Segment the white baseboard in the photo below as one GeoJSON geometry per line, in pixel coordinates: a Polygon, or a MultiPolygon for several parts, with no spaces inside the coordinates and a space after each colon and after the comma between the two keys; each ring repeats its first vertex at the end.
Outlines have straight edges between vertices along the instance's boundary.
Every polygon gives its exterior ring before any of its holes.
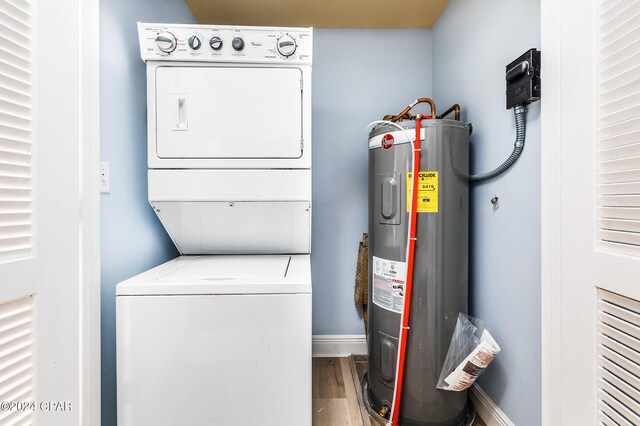
{"type": "Polygon", "coordinates": [[[366,337],[363,333],[362,335],[316,335],[312,336],[312,357],[342,357],[350,355],[367,355],[367,348],[366,337]]]}
{"type": "Polygon", "coordinates": [[[491,399],[482,389],[478,384],[474,384],[469,393],[470,398],[476,412],[488,426],[515,426],[514,424],[506,415],[491,399]]]}

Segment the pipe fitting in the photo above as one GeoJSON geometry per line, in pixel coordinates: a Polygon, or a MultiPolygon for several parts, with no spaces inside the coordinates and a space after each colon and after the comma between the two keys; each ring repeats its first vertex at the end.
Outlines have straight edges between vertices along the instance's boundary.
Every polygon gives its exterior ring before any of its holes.
{"type": "Polygon", "coordinates": [[[450,113],[455,112],[454,117],[455,121],[460,121],[461,117],[461,109],[459,104],[454,104],[441,115],[438,118],[442,119],[449,115],[450,113]]]}
{"type": "Polygon", "coordinates": [[[383,405],[380,409],[378,413],[381,417],[386,418],[390,410],[390,407],[387,405],[383,405]]]}
{"type": "Polygon", "coordinates": [[[410,114],[410,110],[415,106],[420,103],[429,103],[431,110],[431,118],[433,119],[437,118],[436,107],[435,103],[432,99],[428,98],[418,98],[412,103],[407,106],[403,111],[398,114],[394,116],[385,116],[384,119],[393,122],[402,121],[402,119],[411,119],[416,118],[410,114]]]}

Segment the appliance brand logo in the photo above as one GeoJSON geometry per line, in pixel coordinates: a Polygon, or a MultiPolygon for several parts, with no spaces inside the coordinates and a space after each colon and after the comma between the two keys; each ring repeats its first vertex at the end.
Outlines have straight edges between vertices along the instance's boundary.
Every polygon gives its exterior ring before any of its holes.
{"type": "Polygon", "coordinates": [[[391,148],[393,146],[394,142],[394,138],[391,134],[387,134],[385,135],[384,135],[381,141],[381,144],[382,148],[386,150],[391,148]]]}
{"type": "Polygon", "coordinates": [[[255,47],[261,47],[262,45],[262,43],[258,42],[251,42],[251,45],[255,47]]]}

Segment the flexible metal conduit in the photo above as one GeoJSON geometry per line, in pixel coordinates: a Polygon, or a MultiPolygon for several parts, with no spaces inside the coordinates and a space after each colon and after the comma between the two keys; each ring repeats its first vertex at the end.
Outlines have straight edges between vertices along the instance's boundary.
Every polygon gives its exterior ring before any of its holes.
{"type": "Polygon", "coordinates": [[[514,113],[516,125],[516,140],[514,144],[514,149],[512,153],[506,161],[494,170],[486,173],[469,176],[469,181],[475,181],[475,182],[487,180],[497,176],[509,169],[517,160],[521,154],[524,148],[526,133],[526,108],[522,105],[517,105],[514,109],[514,113]]]}

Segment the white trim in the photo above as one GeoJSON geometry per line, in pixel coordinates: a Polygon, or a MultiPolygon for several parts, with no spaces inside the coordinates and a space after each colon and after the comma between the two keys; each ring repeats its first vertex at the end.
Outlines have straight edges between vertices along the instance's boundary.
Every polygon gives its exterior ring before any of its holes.
{"type": "Polygon", "coordinates": [[[514,424],[506,415],[481,388],[478,384],[474,384],[470,390],[469,395],[471,401],[478,416],[485,422],[487,426],[514,426],[514,424]]]}
{"type": "Polygon", "coordinates": [[[368,354],[366,337],[363,333],[362,335],[314,335],[312,338],[312,357],[343,357],[351,355],[364,355],[368,354]]]}
{"type": "Polygon", "coordinates": [[[79,41],[81,86],[79,103],[81,116],[80,179],[81,213],[80,256],[80,301],[81,305],[80,332],[80,423],[100,426],[101,415],[100,300],[100,186],[99,178],[100,126],[99,29],[99,12],[100,0],[84,0],[78,4],[81,37],[79,41]]]}
{"type": "Polygon", "coordinates": [[[555,0],[541,0],[541,46],[543,67],[542,76],[545,85],[541,111],[541,252],[541,316],[542,384],[541,388],[542,402],[542,424],[549,425],[556,424],[562,417],[561,397],[562,393],[561,372],[561,291],[562,287],[561,272],[561,232],[562,192],[561,179],[562,137],[561,117],[563,117],[561,92],[562,66],[562,22],[563,8],[566,2],[555,0]]]}

